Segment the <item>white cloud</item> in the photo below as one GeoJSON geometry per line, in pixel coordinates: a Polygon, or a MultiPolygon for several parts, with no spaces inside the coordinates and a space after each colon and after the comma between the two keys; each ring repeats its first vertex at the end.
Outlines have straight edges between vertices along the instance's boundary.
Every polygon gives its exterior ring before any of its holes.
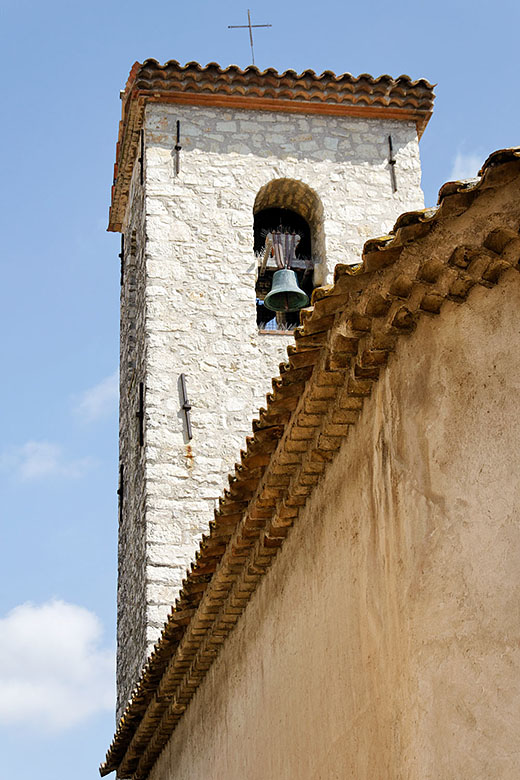
{"type": "Polygon", "coordinates": [[[483,163],[483,159],[481,155],[477,153],[466,153],[458,152],[455,158],[450,175],[449,180],[454,181],[467,179],[477,177],[479,170],[483,163]]]}
{"type": "Polygon", "coordinates": [[[102,627],[96,615],[85,608],[54,599],[41,605],[28,603],[16,607],[0,620],[0,723],[7,725],[24,725],[44,731],[63,731],[78,724],[97,712],[112,709],[114,705],[114,652],[100,646],[102,627]]]}
{"type": "Polygon", "coordinates": [[[76,405],[76,412],[84,421],[89,422],[96,420],[113,412],[117,409],[117,404],[119,389],[119,385],[118,372],[116,371],[82,393],[76,405]]]}
{"type": "Polygon", "coordinates": [[[55,443],[43,441],[30,441],[21,446],[14,448],[0,456],[0,467],[4,470],[12,471],[21,481],[29,481],[53,477],[76,478],[83,476],[94,464],[93,458],[71,459],[66,456],[61,446],[55,443]]]}

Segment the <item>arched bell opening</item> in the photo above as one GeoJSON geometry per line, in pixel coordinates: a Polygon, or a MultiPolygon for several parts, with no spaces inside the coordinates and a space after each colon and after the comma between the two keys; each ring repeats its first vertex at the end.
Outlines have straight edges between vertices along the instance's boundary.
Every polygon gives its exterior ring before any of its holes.
{"type": "Polygon", "coordinates": [[[315,192],[302,182],[289,179],[278,179],[270,182],[259,191],[254,206],[254,249],[257,262],[257,282],[256,286],[257,324],[261,331],[290,331],[299,324],[299,309],[307,304],[317,283],[315,268],[323,259],[324,240],[321,202],[315,192]]]}
{"type": "Polygon", "coordinates": [[[255,254],[261,253],[264,248],[267,234],[272,230],[277,228],[300,234],[301,240],[296,249],[296,258],[312,257],[311,240],[311,229],[306,219],[296,212],[287,208],[275,208],[264,209],[255,214],[254,221],[254,248],[255,254]]]}

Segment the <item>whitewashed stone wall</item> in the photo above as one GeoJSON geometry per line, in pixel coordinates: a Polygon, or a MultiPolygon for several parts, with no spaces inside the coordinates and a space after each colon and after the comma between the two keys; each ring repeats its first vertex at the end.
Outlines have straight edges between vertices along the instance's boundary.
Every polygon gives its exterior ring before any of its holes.
{"type": "MultiPolygon", "coordinates": [[[[150,104],[145,117],[145,186],[138,185],[137,167],[124,230],[125,234],[143,225],[142,203],[145,207],[144,228],[137,231],[138,282],[137,303],[137,361],[135,371],[122,376],[121,456],[125,463],[127,490],[124,512],[135,515],[122,528],[120,551],[119,707],[123,706],[136,680],[136,673],[158,636],[201,536],[208,524],[258,407],[263,404],[291,336],[258,334],[255,307],[256,262],[253,253],[253,208],[258,191],[272,179],[287,178],[302,181],[315,191],[322,202],[325,247],[314,275],[317,283],[329,283],[337,262],[357,263],[365,239],[386,233],[401,212],[423,207],[417,134],[413,123],[244,111],[150,104]],[[136,383],[145,380],[145,445],[135,450],[136,383]],[[193,440],[187,441],[179,388],[179,374],[185,373],[192,410],[193,440]],[[393,140],[398,191],[393,194],[388,161],[388,134],[393,140]],[[175,177],[176,120],[181,122],[180,174],[175,177]]],[[[122,342],[131,336],[123,309],[122,342]]]]}

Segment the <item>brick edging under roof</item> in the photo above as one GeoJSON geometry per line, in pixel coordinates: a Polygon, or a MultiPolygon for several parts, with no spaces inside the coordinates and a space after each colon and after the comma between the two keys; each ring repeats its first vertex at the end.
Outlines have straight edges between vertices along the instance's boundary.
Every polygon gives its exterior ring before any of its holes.
{"type": "Polygon", "coordinates": [[[451,245],[445,262],[429,257],[416,259],[412,274],[404,273],[398,261],[403,250],[420,246],[421,239],[447,221],[462,216],[478,197],[511,181],[520,183],[520,148],[499,151],[488,157],[478,180],[448,183],[441,188],[439,208],[401,215],[391,235],[365,243],[362,266],[355,274],[346,266],[337,266],[333,287],[315,289],[311,308],[302,311],[302,325],[295,331],[295,344],[288,347],[288,362],[280,365],[281,374],[253,426],[253,432],[225,492],[208,535],[204,536],[176,603],[121,720],[101,771],[102,776],[117,768],[118,776],[145,779],[225,640],[239,618],[306,501],[355,422],[373,386],[400,338],[412,332],[420,316],[438,314],[445,300],[463,302],[474,285],[494,286],[504,271],[519,268],[520,244],[518,225],[493,229],[476,245],[451,245]]]}

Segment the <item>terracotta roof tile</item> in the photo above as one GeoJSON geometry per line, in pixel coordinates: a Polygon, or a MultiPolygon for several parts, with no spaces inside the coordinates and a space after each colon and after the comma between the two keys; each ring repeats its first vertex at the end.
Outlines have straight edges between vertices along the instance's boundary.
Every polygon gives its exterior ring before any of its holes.
{"type": "Polygon", "coordinates": [[[122,117],[119,128],[109,224],[109,230],[120,231],[124,216],[133,166],[137,155],[139,135],[143,122],[144,108],[147,102],[167,102],[302,113],[320,113],[388,118],[415,122],[420,137],[432,113],[434,96],[432,85],[424,79],[412,80],[409,76],[403,75],[395,79],[386,74],[377,78],[365,74],[355,77],[348,73],[337,76],[329,70],[319,75],[309,69],[300,74],[290,69],[280,74],[271,67],[261,72],[254,65],[243,70],[233,65],[223,69],[216,62],[203,66],[193,61],[183,66],[173,60],[161,65],[151,58],[142,63],[134,63],[122,96],[122,117]]]}
{"type": "MultiPolygon", "coordinates": [[[[288,348],[289,361],[280,365],[281,376],[273,380],[273,392],[268,394],[266,408],[261,410],[241,457],[193,563],[162,634],[146,664],[119,725],[100,772],[103,776],[117,768],[118,776],[144,780],[225,639],[234,626],[317,481],[338,450],[400,338],[410,333],[421,316],[437,316],[445,300],[463,302],[474,285],[493,286],[507,268],[520,270],[520,200],[516,191],[512,202],[519,206],[510,219],[514,224],[492,226],[474,245],[445,246],[443,258],[419,251],[427,229],[442,232],[448,221],[459,217],[461,207],[452,208],[451,202],[468,189],[466,181],[443,186],[438,209],[402,214],[391,235],[366,242],[361,268],[353,272],[349,266],[336,266],[334,286],[314,290],[311,307],[302,312],[301,325],[295,332],[295,344],[288,348]],[[419,226],[419,233],[412,237],[408,231],[419,226]]],[[[520,148],[497,151],[484,163],[480,178],[470,183],[474,199],[503,183],[514,182],[516,190],[520,188],[520,148]]]]}
{"type": "Polygon", "coordinates": [[[337,76],[328,70],[320,75],[309,69],[300,74],[290,69],[280,74],[272,68],[261,71],[252,65],[244,70],[233,65],[223,70],[217,63],[211,63],[203,67],[194,61],[182,66],[177,61],[170,61],[163,65],[152,59],[148,59],[134,72],[126,87],[125,94],[134,89],[151,93],[158,92],[208,93],[213,94],[217,92],[232,95],[253,95],[283,99],[356,104],[360,101],[368,105],[394,106],[401,108],[409,107],[428,113],[433,109],[433,86],[424,79],[413,81],[405,74],[395,79],[386,74],[375,79],[368,73],[355,77],[348,73],[337,76]]]}

